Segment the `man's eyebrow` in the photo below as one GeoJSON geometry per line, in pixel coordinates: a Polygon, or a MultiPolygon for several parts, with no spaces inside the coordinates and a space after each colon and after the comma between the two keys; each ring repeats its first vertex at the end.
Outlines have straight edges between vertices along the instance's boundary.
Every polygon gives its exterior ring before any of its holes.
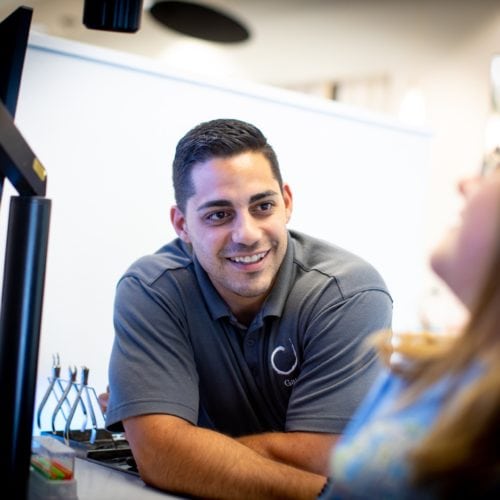
{"type": "MultiPolygon", "coordinates": [[[[201,211],[208,208],[221,207],[229,207],[233,205],[229,200],[223,199],[216,199],[214,200],[210,200],[204,203],[197,207],[197,211],[201,211]]],[[[279,193],[273,190],[269,190],[264,192],[255,194],[250,197],[249,202],[251,204],[268,197],[277,196],[279,193]]]]}
{"type": "Polygon", "coordinates": [[[279,193],[273,190],[269,190],[264,192],[253,195],[250,198],[250,203],[254,203],[262,199],[274,196],[277,196],[279,193]]]}
{"type": "Polygon", "coordinates": [[[197,207],[197,211],[201,211],[207,209],[207,208],[220,207],[227,207],[232,205],[230,201],[229,200],[221,199],[218,199],[214,200],[210,200],[204,203],[197,207]]]}

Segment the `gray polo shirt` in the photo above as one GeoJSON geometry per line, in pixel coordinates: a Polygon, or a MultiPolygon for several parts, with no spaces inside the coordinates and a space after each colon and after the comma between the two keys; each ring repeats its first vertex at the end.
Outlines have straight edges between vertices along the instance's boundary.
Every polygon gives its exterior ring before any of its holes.
{"type": "Polygon", "coordinates": [[[157,253],[141,258],[131,266],[118,283],[114,319],[116,333],[109,367],[110,397],[107,415],[107,427],[116,431],[124,418],[145,414],[172,414],[194,423],[234,436],[273,431],[301,431],[341,433],[375,376],[376,366],[374,354],[363,351],[361,344],[367,335],[378,329],[391,327],[392,300],[379,273],[364,260],[338,247],[294,231],[289,231],[288,248],[274,287],[260,311],[248,327],[239,324],[213,286],[188,246],[178,239],[161,248],[157,253]]]}

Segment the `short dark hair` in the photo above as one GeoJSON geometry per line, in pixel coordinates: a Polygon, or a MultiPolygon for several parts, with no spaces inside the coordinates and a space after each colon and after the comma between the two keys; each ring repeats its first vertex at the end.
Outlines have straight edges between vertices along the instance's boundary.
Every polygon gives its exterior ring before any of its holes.
{"type": "Polygon", "coordinates": [[[215,119],[198,125],[186,133],[177,144],[173,165],[173,183],[176,203],[180,210],[184,213],[188,199],[194,194],[194,188],[191,176],[191,171],[196,164],[204,162],[214,158],[225,158],[249,151],[262,153],[269,160],[273,176],[279,182],[280,191],[284,187],[277,158],[273,149],[261,131],[253,125],[236,119],[215,119]]]}

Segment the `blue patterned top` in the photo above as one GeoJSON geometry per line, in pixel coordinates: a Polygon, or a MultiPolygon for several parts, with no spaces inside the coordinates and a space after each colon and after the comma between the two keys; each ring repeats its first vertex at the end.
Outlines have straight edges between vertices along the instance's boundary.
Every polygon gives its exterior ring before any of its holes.
{"type": "MultiPolygon", "coordinates": [[[[389,372],[383,372],[357,411],[354,418],[332,453],[330,486],[321,499],[425,499],[434,497],[432,491],[420,489],[411,484],[411,471],[407,455],[431,427],[442,407],[445,399],[452,389],[451,385],[457,383],[456,377],[441,380],[422,393],[420,397],[409,405],[401,405],[400,398],[407,385],[404,380],[389,372]]],[[[466,376],[460,377],[460,384],[469,382],[477,374],[477,370],[470,370],[466,376]]]]}

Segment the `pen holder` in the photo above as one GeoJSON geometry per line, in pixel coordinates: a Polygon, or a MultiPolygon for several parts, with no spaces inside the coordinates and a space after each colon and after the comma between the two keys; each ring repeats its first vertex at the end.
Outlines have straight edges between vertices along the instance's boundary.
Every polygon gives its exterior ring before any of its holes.
{"type": "Polygon", "coordinates": [[[77,488],[76,481],[74,477],[75,457],[75,451],[58,440],[49,436],[35,436],[32,440],[32,449],[29,485],[30,500],[53,500],[51,499],[77,500],[77,488]]]}

